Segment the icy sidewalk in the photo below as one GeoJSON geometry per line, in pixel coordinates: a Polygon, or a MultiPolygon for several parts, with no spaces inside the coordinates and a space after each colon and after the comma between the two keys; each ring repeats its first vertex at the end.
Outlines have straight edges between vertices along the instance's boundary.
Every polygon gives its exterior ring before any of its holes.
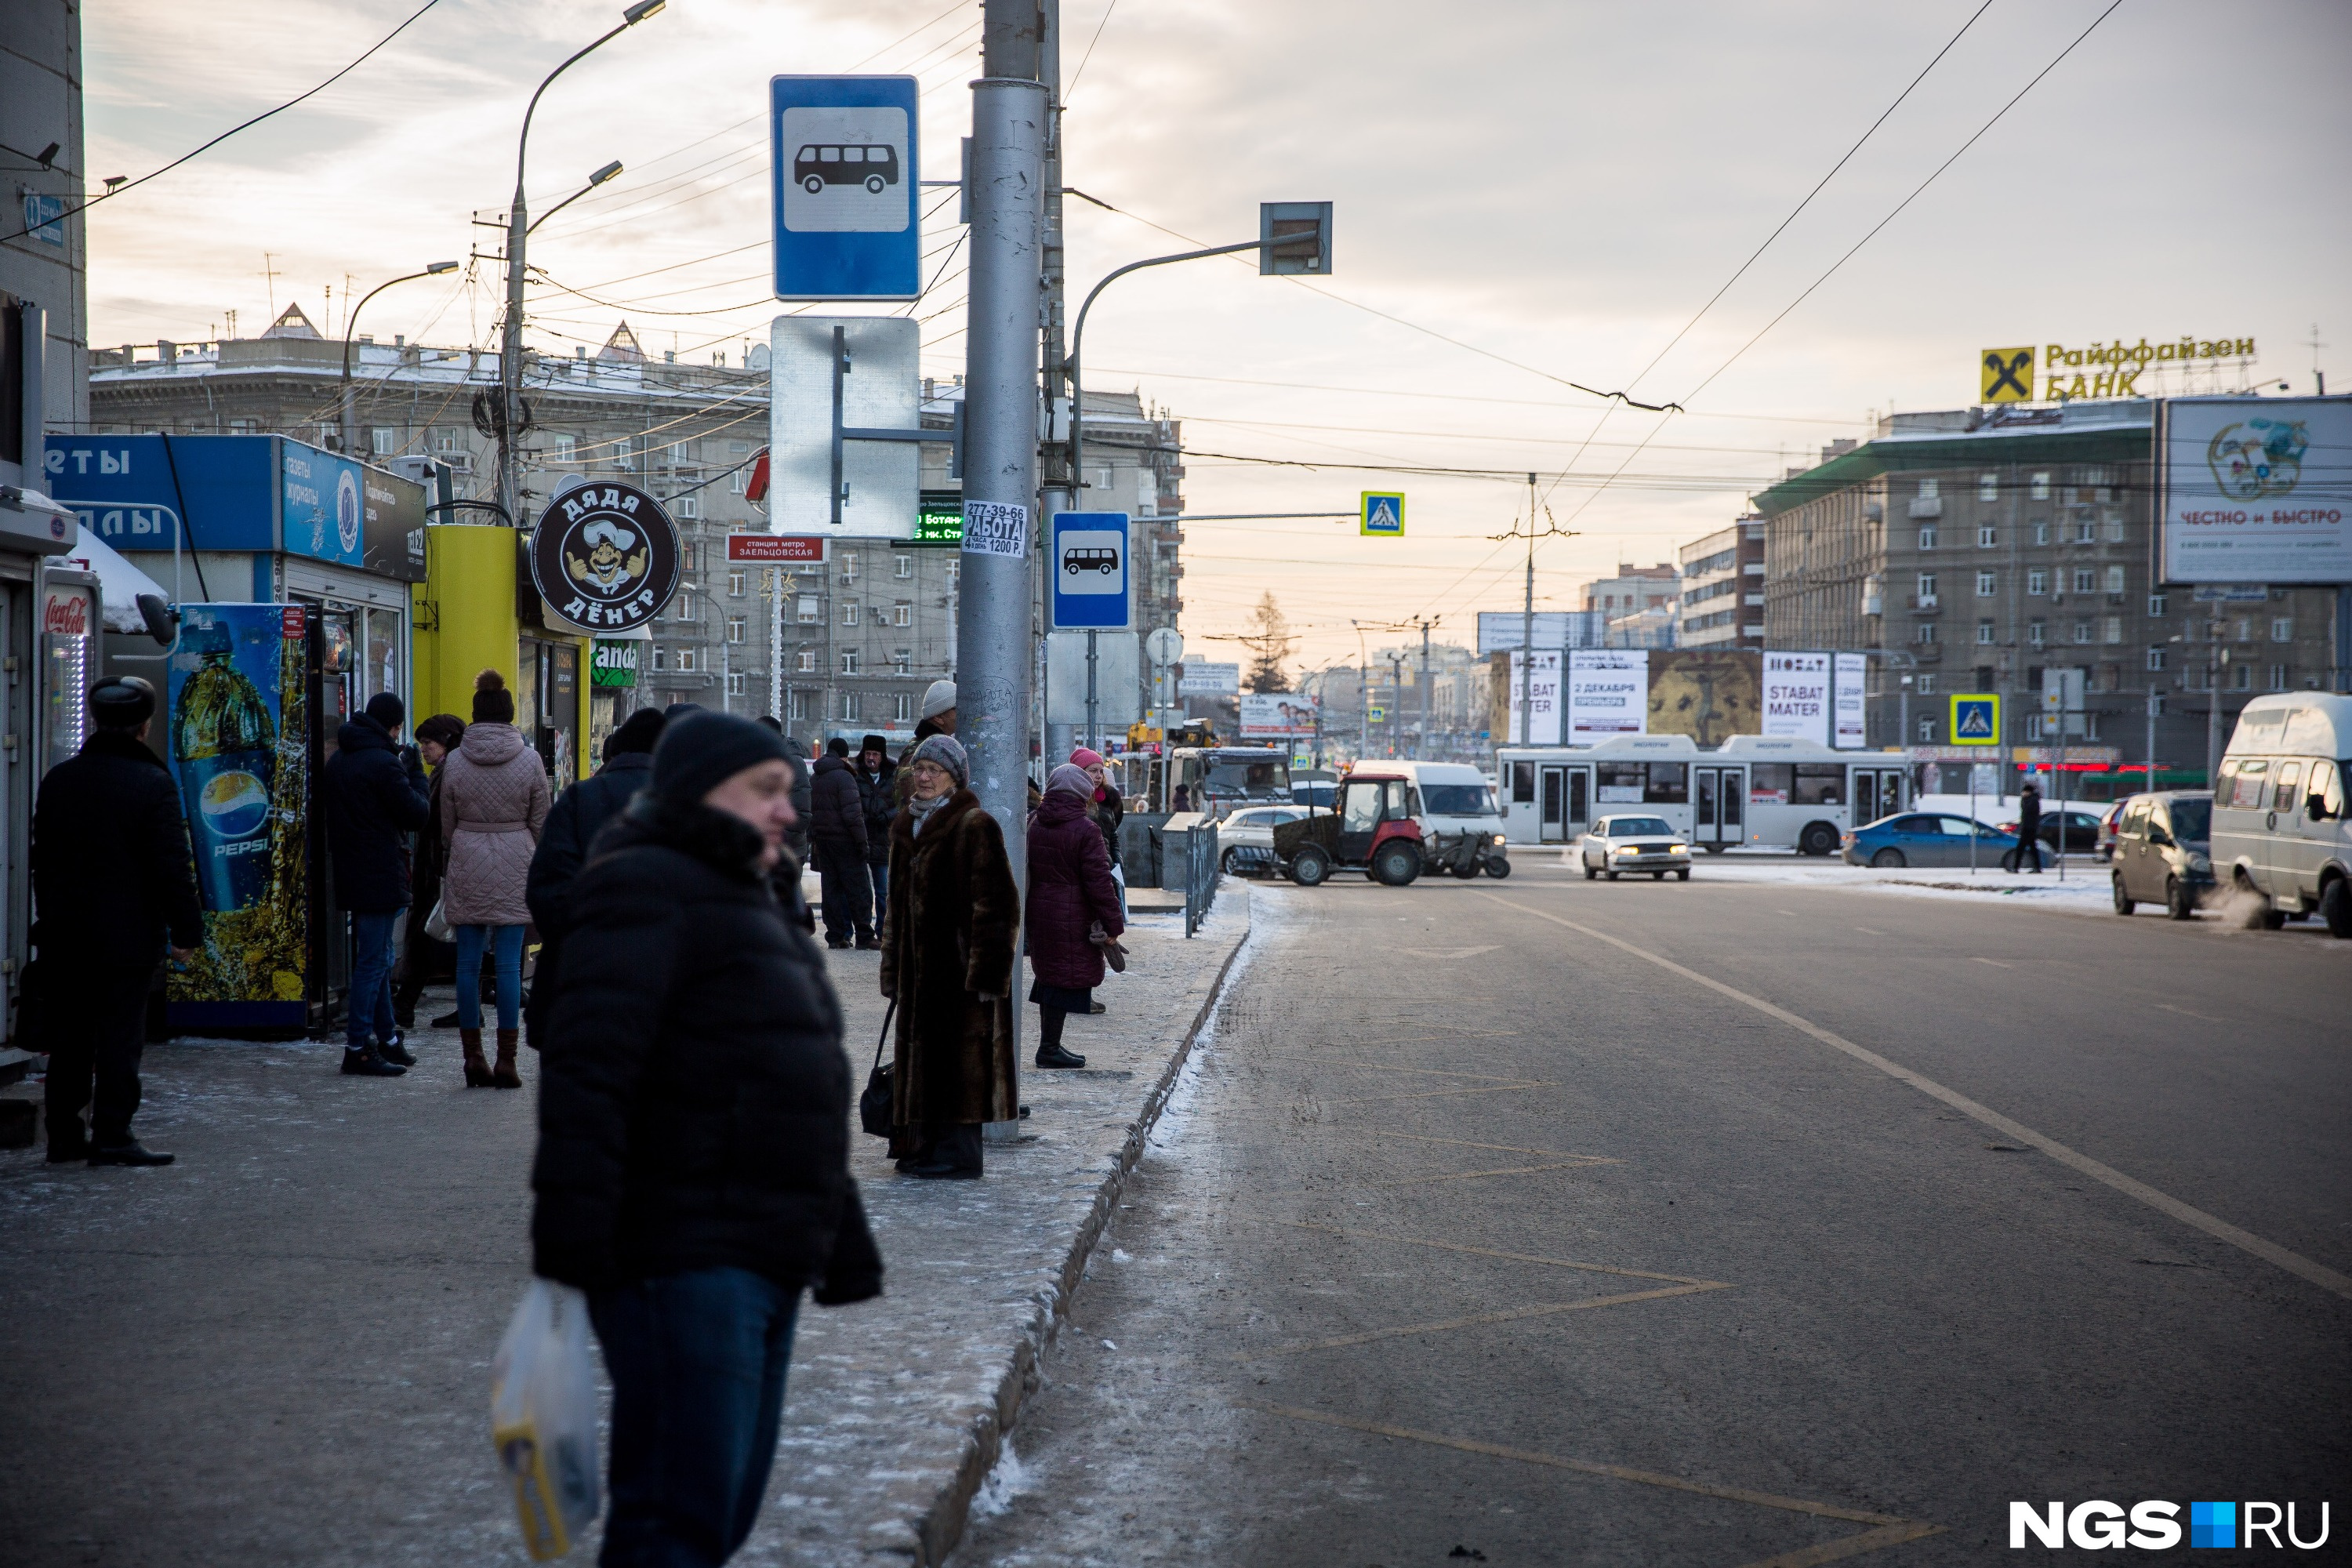
{"type": "MultiPolygon", "coordinates": [[[[1105,1015],[1069,1020],[1065,1044],[1088,1059],[1084,1070],[1045,1072],[1023,1064],[1022,1100],[1033,1110],[1020,1143],[986,1146],[987,1173],[980,1183],[919,1181],[897,1174],[880,1141],[854,1132],[853,1163],[887,1270],[881,1300],[837,1310],[804,1310],[796,1343],[775,1475],[761,1525],[735,1562],[746,1564],[936,1563],[947,1554],[1035,1375],[1034,1368],[1229,965],[1249,929],[1248,888],[1227,879],[1207,926],[1187,942],[1180,915],[1136,915],[1129,930],[1129,968],[1097,990],[1105,1015]]],[[[858,1086],[864,1084],[884,1017],[874,953],[830,952],[858,1086]]],[[[1034,1040],[1034,1007],[1024,1008],[1024,1038],[1034,1040]]]]}

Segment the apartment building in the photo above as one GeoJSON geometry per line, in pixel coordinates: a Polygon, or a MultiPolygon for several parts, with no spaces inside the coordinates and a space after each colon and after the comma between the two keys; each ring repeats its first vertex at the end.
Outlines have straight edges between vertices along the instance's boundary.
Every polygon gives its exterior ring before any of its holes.
{"type": "Polygon", "coordinates": [[[1679,552],[1681,588],[1677,611],[1676,647],[1763,648],[1765,626],[1765,544],[1767,521],[1760,514],[1750,513],[1728,526],[1685,545],[1679,552]]]}

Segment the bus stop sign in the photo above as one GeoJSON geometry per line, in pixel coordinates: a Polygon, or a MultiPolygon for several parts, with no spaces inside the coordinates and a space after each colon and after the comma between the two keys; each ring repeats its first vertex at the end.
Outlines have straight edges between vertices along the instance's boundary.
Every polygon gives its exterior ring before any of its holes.
{"type": "Polygon", "coordinates": [[[917,78],[910,76],[777,76],[770,82],[774,295],[781,300],[804,301],[850,300],[911,300],[920,297],[917,78]]]}
{"type": "Polygon", "coordinates": [[[1129,514],[1121,512],[1056,512],[1052,517],[1052,548],[1048,563],[1052,583],[1053,626],[1055,629],[1122,630],[1132,627],[1131,609],[1129,514]]]}

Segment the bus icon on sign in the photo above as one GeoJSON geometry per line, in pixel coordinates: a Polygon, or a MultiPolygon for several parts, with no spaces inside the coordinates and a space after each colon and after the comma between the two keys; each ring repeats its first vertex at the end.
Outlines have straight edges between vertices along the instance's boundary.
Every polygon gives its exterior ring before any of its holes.
{"type": "Polygon", "coordinates": [[[1107,575],[1118,573],[1120,564],[1119,551],[1109,548],[1071,548],[1065,552],[1062,563],[1064,573],[1074,577],[1090,569],[1107,575]]]}
{"type": "Polygon", "coordinates": [[[900,181],[900,166],[896,148],[885,145],[827,144],[811,143],[801,146],[793,161],[793,180],[812,195],[821,194],[826,186],[839,184],[862,185],[868,194],[878,195],[900,181]]]}

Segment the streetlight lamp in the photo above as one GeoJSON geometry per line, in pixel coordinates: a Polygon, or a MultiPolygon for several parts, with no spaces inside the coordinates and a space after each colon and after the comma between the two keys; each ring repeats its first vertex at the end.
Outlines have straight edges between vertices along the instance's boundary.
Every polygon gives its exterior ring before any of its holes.
{"type": "Polygon", "coordinates": [[[550,85],[573,64],[625,31],[664,9],[667,0],[638,0],[625,10],[622,23],[564,60],[541,82],[529,101],[518,142],[517,178],[509,220],[506,310],[501,335],[499,416],[496,426],[499,441],[499,500],[513,525],[520,526],[521,513],[517,471],[517,442],[521,426],[520,366],[526,241],[530,231],[523,183],[528,135],[538,100],[550,85]]]}
{"type": "Polygon", "coordinates": [[[583,187],[532,221],[525,233],[535,232],[536,228],[572,202],[624,172],[624,164],[615,159],[593,172],[583,187]]]}
{"type": "Polygon", "coordinates": [[[383,290],[397,284],[430,276],[443,275],[457,270],[460,264],[454,259],[429,263],[424,270],[392,279],[372,289],[348,312],[342,350],[341,388],[341,444],[345,456],[352,453],[355,435],[354,425],[353,373],[352,349],[357,319],[368,302],[383,290]]]}

